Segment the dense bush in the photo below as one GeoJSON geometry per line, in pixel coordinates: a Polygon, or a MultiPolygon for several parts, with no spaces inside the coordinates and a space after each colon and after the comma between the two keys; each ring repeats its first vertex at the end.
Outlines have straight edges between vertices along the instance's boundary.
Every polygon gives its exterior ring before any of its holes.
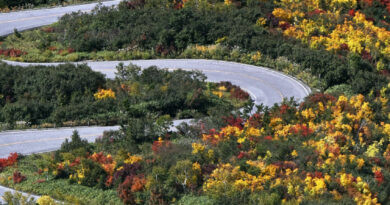
{"type": "Polygon", "coordinates": [[[96,8],[94,12],[90,14],[78,13],[69,14],[61,18],[58,25],[54,27],[55,32],[67,34],[58,37],[58,40],[73,48],[77,51],[132,49],[138,47],[145,49],[155,49],[157,53],[167,55],[177,51],[181,51],[191,44],[212,44],[219,38],[227,36],[231,44],[245,48],[250,44],[250,40],[255,33],[252,28],[252,25],[262,13],[261,9],[241,8],[243,9],[222,9],[221,11],[209,10],[205,10],[199,11],[192,7],[186,7],[179,10],[172,8],[151,7],[147,6],[129,10],[126,6],[119,6],[119,9],[104,7],[96,8]]]}
{"type": "MultiPolygon", "coordinates": [[[[116,81],[120,84],[120,90],[117,97],[123,99],[120,105],[120,107],[124,114],[122,123],[124,132],[137,143],[152,140],[156,135],[160,135],[168,130],[170,118],[176,117],[177,114],[192,110],[194,115],[190,115],[190,112],[185,116],[189,118],[214,114],[219,115],[229,112],[235,108],[231,104],[219,96],[212,94],[212,89],[206,87],[206,76],[198,71],[190,71],[176,70],[171,72],[155,67],[150,67],[141,71],[140,67],[134,65],[124,66],[120,64],[117,69],[118,69],[116,81]]],[[[249,98],[243,98],[242,100],[246,101],[249,98]]]]}
{"type": "Polygon", "coordinates": [[[74,65],[68,64],[48,67],[44,66],[35,66],[25,67],[13,66],[2,63],[0,65],[0,106],[1,110],[0,115],[0,120],[12,124],[18,121],[26,121],[29,125],[39,124],[45,121],[57,122],[59,123],[69,120],[82,119],[89,116],[114,110],[111,103],[104,102],[99,102],[94,100],[93,95],[98,89],[105,86],[106,81],[103,75],[93,71],[85,65],[74,65]]]}
{"type": "Polygon", "coordinates": [[[14,165],[17,161],[19,156],[17,153],[12,153],[8,156],[10,157],[4,158],[0,158],[0,172],[7,167],[10,166],[14,165]]]}
{"type": "Polygon", "coordinates": [[[177,70],[170,72],[167,70],[158,69],[157,67],[149,67],[141,72],[141,68],[133,65],[126,67],[119,65],[118,68],[117,80],[121,83],[122,92],[120,94],[129,96],[123,104],[124,108],[130,117],[139,117],[144,116],[149,113],[157,112],[163,114],[167,114],[174,117],[178,110],[195,109],[206,114],[207,109],[210,105],[209,99],[205,95],[204,90],[206,90],[205,84],[206,76],[200,72],[177,70]]]}
{"type": "MultiPolygon", "coordinates": [[[[131,121],[137,121],[142,122],[141,118],[157,119],[161,116],[180,117],[197,117],[211,114],[210,110],[224,110],[228,112],[242,105],[248,98],[237,89],[237,96],[229,98],[212,94],[213,91],[206,87],[206,76],[199,72],[192,72],[177,70],[171,72],[153,67],[148,68],[141,71],[140,67],[119,65],[116,80],[105,79],[103,75],[93,71],[86,65],[63,64],[58,66],[33,66],[25,67],[13,66],[2,63],[0,67],[0,122],[4,122],[13,127],[17,121],[22,121],[28,126],[49,123],[73,125],[79,124],[83,125],[98,124],[102,125],[125,124],[131,121]]],[[[145,127],[148,123],[139,123],[139,130],[143,132],[145,127]]]]}

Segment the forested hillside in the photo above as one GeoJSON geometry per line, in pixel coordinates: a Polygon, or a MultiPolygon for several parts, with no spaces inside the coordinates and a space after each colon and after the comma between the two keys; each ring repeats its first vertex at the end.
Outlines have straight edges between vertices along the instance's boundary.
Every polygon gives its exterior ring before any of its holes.
{"type": "MultiPolygon", "coordinates": [[[[90,13],[75,13],[63,16],[57,24],[21,33],[17,31],[0,42],[0,56],[5,59],[36,62],[45,61],[116,60],[165,58],[198,58],[217,59],[266,66],[295,76],[308,83],[314,91],[303,100],[287,99],[271,107],[248,102],[249,94],[228,82],[206,83],[204,74],[179,70],[170,72],[152,67],[142,70],[136,66],[118,66],[116,80],[105,79],[85,66],[62,65],[58,67],[17,67],[0,64],[1,119],[27,120],[34,123],[32,116],[41,116],[38,121],[76,119],[82,115],[91,120],[96,114],[121,125],[121,130],[106,132],[93,143],[89,143],[74,132],[71,141],[67,140],[54,152],[24,156],[14,153],[0,161],[0,184],[28,192],[43,195],[37,202],[41,204],[55,203],[53,198],[75,204],[175,204],[179,205],[258,204],[353,204],[365,205],[389,204],[390,198],[390,17],[390,2],[386,0],[128,0],[116,7],[97,7],[90,13]],[[181,124],[175,132],[169,128],[172,117],[181,118],[201,117],[191,125],[181,124]]],[[[5,197],[9,202],[15,197],[10,194],[5,197]]]]}

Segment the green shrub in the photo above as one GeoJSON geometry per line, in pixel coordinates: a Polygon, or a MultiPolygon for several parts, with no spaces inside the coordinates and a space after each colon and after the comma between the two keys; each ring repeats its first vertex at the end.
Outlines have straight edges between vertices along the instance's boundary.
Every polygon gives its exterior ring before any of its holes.
{"type": "Polygon", "coordinates": [[[346,84],[339,84],[341,85],[336,85],[331,87],[327,89],[325,93],[330,94],[335,96],[344,95],[350,97],[354,94],[353,90],[351,86],[346,84]]]}
{"type": "Polygon", "coordinates": [[[196,205],[200,204],[205,205],[210,205],[219,204],[216,201],[206,196],[197,196],[189,195],[185,195],[175,204],[180,205],[196,205]]]}
{"type": "Polygon", "coordinates": [[[79,131],[74,130],[72,136],[71,135],[71,140],[70,142],[67,138],[62,144],[60,150],[56,151],[60,153],[63,152],[70,152],[75,151],[80,148],[81,148],[85,151],[80,153],[83,155],[86,152],[90,152],[92,151],[92,147],[88,142],[88,141],[84,139],[82,140],[79,135],[78,132],[79,131]]]}

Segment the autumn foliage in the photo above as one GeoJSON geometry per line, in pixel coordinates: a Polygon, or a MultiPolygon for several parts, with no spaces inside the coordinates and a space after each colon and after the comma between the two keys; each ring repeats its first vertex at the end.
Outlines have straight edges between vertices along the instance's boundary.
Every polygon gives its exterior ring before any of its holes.
{"type": "Polygon", "coordinates": [[[13,179],[12,177],[14,184],[22,183],[21,182],[27,179],[26,178],[26,177],[19,172],[20,171],[15,171],[13,174],[13,179]]]}
{"type": "Polygon", "coordinates": [[[6,57],[19,57],[23,55],[26,55],[27,53],[17,49],[0,49],[0,55],[2,55],[6,57]]]}
{"type": "MultiPolygon", "coordinates": [[[[269,108],[262,107],[250,116],[232,115],[221,119],[221,126],[206,130],[206,125],[195,125],[191,127],[193,134],[189,134],[183,129],[178,132],[166,134],[152,141],[139,143],[137,148],[129,147],[129,140],[113,136],[116,140],[112,142],[98,141],[97,144],[113,143],[120,148],[124,143],[127,149],[104,149],[99,152],[89,152],[92,148],[82,149],[87,145],[73,136],[75,143],[69,142],[65,143],[48,168],[55,178],[62,178],[81,185],[105,190],[115,189],[121,201],[125,204],[141,204],[148,203],[168,204],[173,200],[187,200],[188,195],[204,198],[214,203],[233,204],[251,204],[254,197],[274,203],[311,203],[316,202],[370,204],[378,204],[386,202],[390,197],[387,187],[390,182],[390,119],[389,113],[390,84],[375,94],[366,96],[358,95],[349,97],[318,93],[310,95],[302,102],[287,101],[269,108]],[[198,126],[203,128],[195,132],[198,126]]],[[[15,183],[23,183],[24,177],[20,172],[15,172],[13,176],[15,183]]],[[[12,162],[16,155],[12,155],[8,160],[12,162]]]]}
{"type": "Polygon", "coordinates": [[[286,36],[298,39],[307,44],[312,48],[319,49],[324,49],[341,55],[343,51],[359,54],[365,59],[375,64],[378,70],[385,69],[384,62],[388,62],[390,55],[389,45],[390,31],[388,31],[388,27],[383,25],[389,25],[384,21],[389,15],[389,2],[385,1],[355,1],[357,0],[343,1],[333,0],[328,2],[329,7],[327,7],[316,0],[311,0],[307,1],[281,1],[276,4],[278,7],[273,10],[272,15],[279,21],[278,26],[286,36]],[[375,19],[368,15],[375,15],[369,12],[371,7],[375,7],[372,2],[375,2],[377,7],[388,8],[384,11],[384,16],[375,16],[375,19]]]}
{"type": "Polygon", "coordinates": [[[9,166],[11,166],[15,164],[17,162],[18,158],[18,154],[16,153],[11,153],[8,158],[1,158],[0,161],[0,172],[5,168],[9,166]]]}
{"type": "Polygon", "coordinates": [[[138,192],[143,190],[146,183],[146,181],[145,177],[141,174],[142,175],[132,176],[127,176],[123,183],[119,185],[118,190],[119,197],[122,199],[124,204],[136,204],[136,200],[134,196],[134,192],[138,192]]]}
{"type": "MultiPolygon", "coordinates": [[[[190,47],[194,55],[202,57],[219,56],[222,60],[227,52],[231,60],[267,64],[286,70],[302,69],[325,81],[324,89],[343,84],[349,86],[354,93],[314,93],[301,101],[286,100],[271,107],[258,106],[250,116],[238,112],[218,113],[218,109],[204,109],[204,96],[211,96],[213,100],[221,100],[225,95],[235,99],[249,99],[248,93],[228,82],[222,82],[214,86],[201,84],[203,76],[196,73],[166,72],[153,67],[143,70],[135,66],[119,66],[117,88],[98,90],[94,95],[96,103],[104,103],[125,96],[130,97],[123,101],[123,124],[121,130],[90,145],[85,141],[71,140],[78,143],[66,142],[60,151],[56,152],[48,168],[54,180],[61,178],[82,186],[105,190],[115,190],[122,202],[126,204],[204,204],[379,204],[390,202],[390,85],[384,75],[389,70],[390,40],[388,22],[389,0],[330,0],[326,1],[306,0],[256,1],[249,7],[250,1],[227,0],[213,2],[204,0],[170,1],[165,5],[149,5],[148,1],[138,0],[122,2],[118,10],[101,9],[92,14],[75,14],[64,17],[54,31],[74,30],[64,41],[79,52],[107,49],[116,50],[120,49],[131,50],[137,47],[148,50],[160,57],[174,56],[190,47]],[[191,125],[182,125],[175,131],[168,130],[157,116],[162,113],[174,116],[177,112],[190,113],[195,109],[203,109],[203,113],[217,113],[191,125]],[[110,23],[102,28],[99,36],[92,32],[94,27],[84,27],[84,22],[108,14],[122,18],[128,30],[114,33],[110,23]],[[144,23],[140,28],[128,19],[139,20],[141,15],[144,23]],[[185,87],[186,92],[177,89],[185,87]],[[137,103],[144,98],[145,102],[137,103]]],[[[14,157],[0,161],[3,167],[12,166],[14,157]]],[[[14,181],[22,181],[23,176],[15,171],[14,181]]]]}

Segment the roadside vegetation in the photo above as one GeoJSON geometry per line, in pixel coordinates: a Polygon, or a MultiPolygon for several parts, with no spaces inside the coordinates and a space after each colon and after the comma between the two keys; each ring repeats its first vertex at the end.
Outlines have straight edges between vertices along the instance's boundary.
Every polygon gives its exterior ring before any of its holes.
{"type": "Polygon", "coordinates": [[[57,199],[79,204],[257,204],[380,204],[386,204],[390,199],[389,191],[390,175],[390,109],[390,85],[381,89],[380,96],[355,95],[349,98],[343,95],[335,96],[319,93],[310,95],[301,105],[291,100],[269,108],[258,106],[257,112],[251,115],[243,113],[227,117],[206,119],[191,126],[181,125],[176,133],[168,131],[165,125],[155,121],[141,120],[132,120],[124,124],[120,131],[107,132],[93,144],[81,139],[75,131],[71,141],[65,141],[59,150],[51,153],[33,155],[24,157],[13,154],[7,159],[3,159],[6,168],[0,174],[0,183],[21,190],[44,195],[49,195],[57,199]]]}
{"type": "Polygon", "coordinates": [[[127,66],[121,65],[117,66],[117,74],[115,79],[106,79],[102,74],[92,71],[88,66],[67,64],[56,66],[35,66],[25,67],[13,66],[2,63],[0,67],[0,121],[5,129],[25,127],[52,127],[86,125],[115,125],[128,121],[130,116],[136,118],[147,115],[156,119],[162,116],[174,119],[193,118],[228,112],[243,107],[249,99],[249,94],[228,82],[214,83],[205,82],[206,77],[203,73],[179,70],[171,71],[151,67],[142,70],[138,67],[133,65],[127,66]]]}
{"type": "MultiPolygon", "coordinates": [[[[73,109],[66,110],[81,98],[90,103],[69,118],[75,120],[84,111],[102,106],[102,120],[115,119],[121,126],[120,130],[106,132],[92,144],[80,138],[77,132],[55,152],[25,156],[14,153],[0,161],[0,184],[36,194],[47,195],[36,201],[40,204],[53,198],[75,204],[175,204],[180,205],[211,204],[387,204],[390,200],[390,88],[389,77],[390,63],[389,2],[384,0],[329,0],[281,1],[187,0],[183,1],[155,0],[134,0],[122,2],[117,8],[97,7],[91,14],[75,13],[62,17],[58,23],[44,28],[11,35],[1,41],[1,56],[6,59],[25,61],[61,61],[168,58],[206,58],[236,61],[256,65],[265,65],[298,77],[319,90],[298,103],[292,98],[270,107],[255,106],[249,101],[246,93],[227,82],[207,84],[203,73],[159,70],[153,67],[142,71],[137,67],[119,65],[116,80],[109,80],[95,73],[90,76],[103,80],[99,85],[83,87],[84,92],[69,93],[64,105],[53,99],[55,107],[52,114],[63,108],[64,115],[57,118],[62,122],[73,109]],[[201,120],[191,125],[181,124],[175,132],[170,130],[171,118],[187,118],[203,116],[201,120]],[[111,108],[116,115],[107,115],[111,108]]],[[[14,101],[3,99],[3,109],[13,103],[23,103],[24,97],[35,96],[28,92],[17,92],[15,88],[14,101]]],[[[4,93],[15,85],[13,79],[18,79],[17,75],[5,74],[4,93]]],[[[63,65],[79,72],[92,72],[85,66],[63,65]]],[[[84,115],[90,120],[98,112],[92,111],[84,115]]],[[[35,70],[47,68],[29,67],[32,76],[35,70]]],[[[8,72],[22,68],[8,66],[8,72]]],[[[37,93],[40,102],[44,102],[41,93],[37,93]]],[[[54,120],[50,115],[43,119],[54,120]]],[[[64,76],[73,74],[64,71],[64,76]]],[[[15,198],[7,194],[7,199],[15,198]]]]}

